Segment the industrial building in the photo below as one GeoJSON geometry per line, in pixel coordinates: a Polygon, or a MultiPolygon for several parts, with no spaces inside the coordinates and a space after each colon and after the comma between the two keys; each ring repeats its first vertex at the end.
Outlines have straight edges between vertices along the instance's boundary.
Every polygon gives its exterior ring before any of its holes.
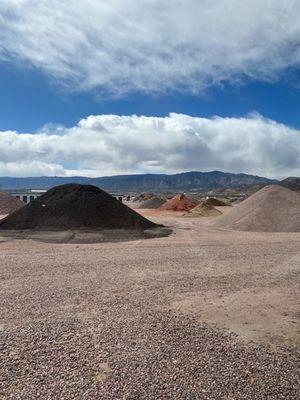
{"type": "Polygon", "coordinates": [[[37,190],[31,189],[33,190],[20,190],[12,191],[14,190],[8,191],[7,191],[9,194],[17,198],[26,203],[28,203],[39,197],[44,194],[47,190],[37,190]]]}
{"type": "MultiPolygon", "coordinates": [[[[47,192],[47,190],[35,189],[30,189],[24,190],[26,189],[22,190],[7,190],[6,192],[15,197],[19,199],[25,203],[29,203],[42,195],[47,192]]],[[[122,202],[124,196],[120,194],[110,194],[119,201],[122,202]]]]}

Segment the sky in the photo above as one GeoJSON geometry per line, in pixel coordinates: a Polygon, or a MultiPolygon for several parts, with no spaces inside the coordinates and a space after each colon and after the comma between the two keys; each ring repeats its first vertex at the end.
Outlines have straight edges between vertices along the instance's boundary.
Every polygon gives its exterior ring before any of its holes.
{"type": "Polygon", "coordinates": [[[250,0],[243,2],[236,0],[172,0],[165,2],[154,0],[83,0],[79,2],[74,0],[0,0],[0,176],[82,175],[93,176],[138,173],[174,173],[191,170],[241,172],[276,178],[300,175],[300,2],[296,0],[250,0]]]}

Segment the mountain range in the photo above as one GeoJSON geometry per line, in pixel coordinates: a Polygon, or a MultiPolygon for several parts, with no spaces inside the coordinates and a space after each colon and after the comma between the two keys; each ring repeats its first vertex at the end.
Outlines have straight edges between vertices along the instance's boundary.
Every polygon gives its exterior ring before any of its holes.
{"type": "Polygon", "coordinates": [[[214,189],[229,188],[237,188],[242,186],[261,185],[265,185],[275,183],[279,183],[279,181],[258,176],[239,173],[240,174],[227,173],[219,171],[203,172],[193,171],[170,175],[164,174],[147,174],[125,175],[110,176],[93,178],[76,176],[72,177],[48,177],[44,176],[40,177],[0,177],[0,189],[48,189],[55,186],[70,183],[91,184],[110,192],[149,192],[158,193],[178,191],[206,191],[214,189]]]}

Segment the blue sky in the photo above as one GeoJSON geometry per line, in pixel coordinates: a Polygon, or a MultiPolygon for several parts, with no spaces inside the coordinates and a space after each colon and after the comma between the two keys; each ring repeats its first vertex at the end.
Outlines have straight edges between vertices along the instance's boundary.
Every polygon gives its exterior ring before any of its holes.
{"type": "Polygon", "coordinates": [[[143,0],[133,5],[130,0],[117,0],[112,2],[83,0],[79,3],[75,1],[0,0],[0,175],[85,175],[97,176],[121,173],[170,172],[219,169],[234,172],[243,172],[275,177],[300,174],[300,21],[300,2],[271,0],[264,4],[259,0],[239,1],[174,0],[162,4],[159,0],[143,0]]]}
{"type": "Polygon", "coordinates": [[[120,99],[102,99],[93,92],[81,93],[75,93],[71,91],[63,91],[53,83],[48,81],[46,76],[36,69],[24,69],[17,67],[12,63],[3,63],[0,67],[0,130],[16,130],[22,132],[33,132],[45,125],[51,123],[73,126],[81,119],[92,114],[106,114],[129,115],[133,114],[151,116],[165,116],[172,112],[183,113],[194,116],[210,117],[216,115],[225,117],[232,116],[244,116],[254,111],[266,117],[293,127],[300,129],[300,84],[296,82],[298,77],[300,82],[300,70],[287,71],[277,82],[268,83],[264,82],[247,82],[240,86],[233,86],[225,83],[223,87],[210,88],[203,94],[198,95],[188,94],[153,94],[142,95],[137,92],[120,99]]]}

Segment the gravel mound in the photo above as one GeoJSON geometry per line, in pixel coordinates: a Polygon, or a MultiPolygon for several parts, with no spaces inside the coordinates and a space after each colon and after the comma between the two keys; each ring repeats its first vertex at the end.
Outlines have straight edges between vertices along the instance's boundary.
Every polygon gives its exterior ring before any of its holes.
{"type": "Polygon", "coordinates": [[[151,193],[142,193],[134,199],[133,202],[140,202],[150,199],[155,195],[151,193]]]}
{"type": "Polygon", "coordinates": [[[187,196],[183,194],[178,194],[171,199],[166,202],[161,206],[157,209],[159,210],[164,211],[188,211],[198,205],[199,203],[198,201],[187,196]]]}
{"type": "Polygon", "coordinates": [[[166,200],[161,197],[155,196],[151,197],[151,198],[141,201],[139,204],[137,208],[144,209],[156,209],[158,208],[166,202],[166,200]]]}
{"type": "Polygon", "coordinates": [[[231,202],[227,199],[219,199],[213,198],[209,198],[205,200],[204,199],[203,203],[210,206],[231,206],[231,202]]]}
{"type": "Polygon", "coordinates": [[[184,216],[189,217],[213,217],[221,215],[222,213],[214,207],[210,205],[208,205],[204,202],[205,203],[201,203],[197,206],[187,212],[184,216]]]}
{"type": "Polygon", "coordinates": [[[0,215],[10,214],[11,213],[21,208],[22,207],[24,207],[25,203],[13,196],[9,195],[9,194],[4,192],[0,192],[0,215]]]}
{"type": "Polygon", "coordinates": [[[157,227],[157,225],[148,220],[120,202],[104,191],[94,186],[88,185],[70,184],[54,187],[42,196],[23,207],[4,219],[0,223],[0,229],[9,230],[39,230],[52,231],[50,230],[64,231],[72,229],[82,229],[82,228],[94,230],[101,229],[126,229],[143,230],[157,227]]]}
{"type": "Polygon", "coordinates": [[[280,182],[280,184],[285,187],[286,187],[291,190],[298,191],[300,192],[300,178],[298,177],[289,177],[280,182]]]}
{"type": "Polygon", "coordinates": [[[297,193],[286,188],[276,185],[272,185],[265,187],[248,198],[236,206],[229,212],[219,217],[213,224],[218,227],[243,231],[287,232],[300,232],[300,195],[297,193]]]}

